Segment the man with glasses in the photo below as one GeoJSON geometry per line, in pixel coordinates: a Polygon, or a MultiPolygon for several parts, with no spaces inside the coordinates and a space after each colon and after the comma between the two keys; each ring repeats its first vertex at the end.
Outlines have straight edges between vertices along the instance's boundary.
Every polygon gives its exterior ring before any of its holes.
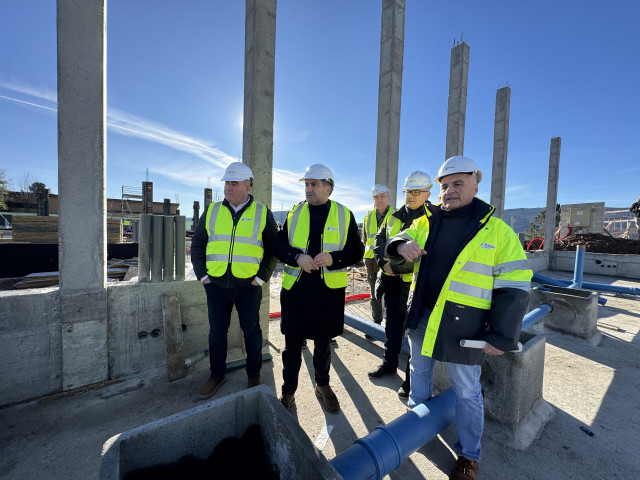
{"type": "Polygon", "coordinates": [[[504,221],[492,216],[496,208],[475,197],[482,175],[476,163],[471,158],[456,156],[448,159],[441,167],[435,180],[440,186],[441,205],[430,206],[428,214],[416,221],[410,228],[388,241],[385,254],[393,262],[419,262],[415,267],[406,319],[411,351],[411,388],[408,404],[411,408],[428,400],[432,394],[434,360],[445,362],[455,393],[455,414],[458,439],[454,447],[458,456],[449,480],[477,480],[484,420],[482,388],[479,382],[484,355],[498,355],[517,348],[523,316],[526,312],[532,273],[517,235],[504,221]],[[483,340],[487,343],[481,350],[460,347],[461,339],[483,340]]]}
{"type": "MultiPolygon", "coordinates": [[[[385,258],[384,251],[387,240],[411,226],[414,220],[426,214],[432,183],[429,175],[421,171],[414,171],[406,178],[402,188],[405,195],[405,205],[393,213],[375,236],[374,255],[381,272],[376,289],[376,294],[381,301],[384,296],[387,313],[387,318],[385,328],[386,339],[382,365],[367,374],[371,378],[378,378],[388,375],[395,375],[398,365],[398,358],[402,344],[407,303],[413,271],[413,262],[406,262],[402,265],[392,264],[385,258]]],[[[405,373],[405,379],[398,392],[399,397],[405,399],[409,396],[410,386],[409,361],[405,373]]]]}
{"type": "MultiPolygon", "coordinates": [[[[368,212],[363,222],[363,241],[365,245],[364,261],[367,272],[367,278],[370,288],[370,303],[373,321],[377,324],[381,324],[383,319],[383,309],[381,301],[378,301],[375,296],[375,288],[377,276],[379,269],[374,257],[374,242],[375,236],[379,229],[387,220],[394,210],[392,207],[389,207],[390,197],[388,187],[382,184],[377,184],[372,189],[371,195],[374,201],[374,209],[368,212]]],[[[369,340],[374,339],[368,335],[364,336],[369,340]]]]}

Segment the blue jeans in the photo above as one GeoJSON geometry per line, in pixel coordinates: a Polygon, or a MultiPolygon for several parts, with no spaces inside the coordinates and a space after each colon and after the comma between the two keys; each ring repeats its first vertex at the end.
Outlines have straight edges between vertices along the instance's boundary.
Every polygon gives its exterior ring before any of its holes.
{"type": "Polygon", "coordinates": [[[259,312],[262,295],[262,287],[251,285],[238,288],[222,288],[210,283],[204,285],[207,296],[208,315],[210,328],[209,333],[209,347],[211,378],[224,378],[226,370],[227,342],[227,335],[230,323],[232,309],[235,304],[238,315],[240,326],[243,332],[246,351],[246,370],[249,378],[254,377],[260,374],[262,359],[262,334],[259,322],[259,312]]]}
{"type": "MultiPolygon", "coordinates": [[[[467,365],[445,362],[448,371],[451,379],[456,398],[455,411],[456,425],[458,440],[454,446],[457,455],[462,456],[474,461],[478,461],[481,454],[481,446],[480,442],[484,425],[483,399],[481,386],[479,381],[481,372],[481,365],[467,365]]],[[[409,340],[411,355],[410,365],[411,387],[408,403],[408,407],[412,408],[428,400],[432,394],[435,359],[420,354],[428,319],[428,313],[425,318],[420,321],[416,329],[409,332],[409,340]]]]}

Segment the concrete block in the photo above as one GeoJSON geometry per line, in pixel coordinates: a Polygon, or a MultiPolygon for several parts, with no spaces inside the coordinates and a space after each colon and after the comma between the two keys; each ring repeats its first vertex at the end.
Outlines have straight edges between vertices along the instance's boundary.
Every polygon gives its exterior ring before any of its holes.
{"type": "Polygon", "coordinates": [[[122,478],[133,470],[164,463],[174,463],[186,454],[205,459],[221,440],[230,436],[240,437],[249,426],[257,423],[261,427],[265,451],[268,461],[279,466],[281,480],[293,480],[338,479],[342,478],[310,440],[291,415],[285,410],[269,387],[261,385],[190,409],[111,437],[103,446],[99,480],[114,480],[122,478]]]}
{"type": "Polygon", "coordinates": [[[597,292],[587,290],[544,285],[545,291],[537,287],[531,289],[529,306],[537,306],[544,302],[553,305],[553,311],[546,315],[542,321],[546,327],[586,339],[593,343],[598,343],[599,335],[596,324],[598,315],[597,292]]]}

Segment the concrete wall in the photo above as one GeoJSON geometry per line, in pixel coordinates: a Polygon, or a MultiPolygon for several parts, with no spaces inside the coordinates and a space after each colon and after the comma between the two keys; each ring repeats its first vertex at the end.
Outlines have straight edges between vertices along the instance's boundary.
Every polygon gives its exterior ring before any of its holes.
{"type": "MultiPolygon", "coordinates": [[[[636,279],[640,279],[640,255],[601,254],[603,253],[586,252],[584,262],[584,273],[589,274],[603,275],[622,278],[636,279]]],[[[550,270],[561,271],[574,272],[575,266],[575,251],[553,251],[549,268],[550,270]]]]}
{"type": "MultiPolygon", "coordinates": [[[[205,291],[199,281],[176,282],[145,284],[134,282],[123,282],[108,285],[106,289],[107,317],[108,377],[113,379],[142,372],[166,364],[166,358],[161,301],[162,293],[178,292],[180,299],[180,310],[183,327],[183,347],[186,358],[201,354],[208,346],[208,321],[205,291]]],[[[61,304],[59,289],[54,287],[44,289],[0,292],[0,406],[43,397],[63,390],[63,366],[61,304]]],[[[242,364],[246,356],[243,346],[242,333],[234,311],[228,336],[229,341],[227,363],[242,364]]],[[[263,352],[268,353],[268,302],[263,302],[260,315],[264,339],[263,352]]],[[[268,295],[268,282],[263,289],[263,295],[268,295]]]]}

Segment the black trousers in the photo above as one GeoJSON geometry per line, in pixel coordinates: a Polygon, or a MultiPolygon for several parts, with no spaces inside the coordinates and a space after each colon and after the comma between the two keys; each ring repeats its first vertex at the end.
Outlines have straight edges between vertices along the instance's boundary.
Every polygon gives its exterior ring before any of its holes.
{"type": "Polygon", "coordinates": [[[394,368],[398,367],[398,357],[402,346],[404,325],[407,309],[407,303],[410,286],[410,282],[403,282],[401,277],[388,277],[384,297],[387,310],[387,314],[385,326],[385,332],[386,336],[384,356],[384,365],[394,368]]]}
{"type": "MultiPolygon", "coordinates": [[[[283,378],[282,393],[294,394],[298,386],[298,377],[302,362],[302,347],[304,338],[290,335],[285,335],[285,348],[282,354],[283,366],[283,378]]],[[[329,385],[329,373],[331,362],[330,337],[325,339],[314,339],[313,362],[314,367],[315,381],[317,386],[324,386],[329,385]]]]}

